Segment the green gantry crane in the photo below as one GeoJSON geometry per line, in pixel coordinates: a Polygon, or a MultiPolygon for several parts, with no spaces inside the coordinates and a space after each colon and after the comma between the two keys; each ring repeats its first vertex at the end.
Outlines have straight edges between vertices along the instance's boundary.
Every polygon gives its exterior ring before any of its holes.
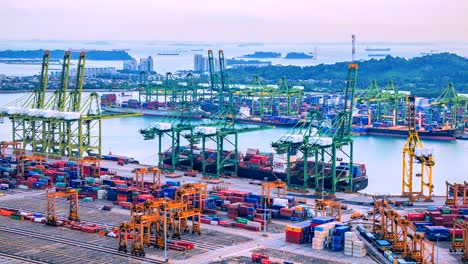
{"type": "Polygon", "coordinates": [[[449,82],[447,87],[443,91],[439,97],[430,105],[436,113],[436,115],[440,115],[443,125],[449,124],[453,128],[460,132],[464,131],[467,123],[468,103],[468,97],[459,96],[452,82],[449,82]]]}
{"type": "Polygon", "coordinates": [[[353,191],[353,141],[351,135],[352,114],[354,106],[354,97],[358,68],[357,64],[349,64],[348,69],[347,84],[344,93],[344,104],[336,119],[331,122],[324,120],[319,112],[314,110],[310,112],[305,122],[294,127],[278,140],[272,143],[272,147],[276,150],[279,155],[284,154],[286,163],[286,181],[289,188],[296,190],[303,191],[310,185],[315,188],[316,193],[322,193],[326,191],[329,195],[334,195],[337,190],[338,184],[343,182],[346,190],[353,191]],[[338,155],[345,156],[348,162],[348,168],[347,173],[337,170],[337,161],[342,161],[343,158],[338,155]],[[320,181],[328,179],[326,185],[321,186],[320,181]],[[298,158],[298,153],[302,153],[302,157],[298,158]],[[314,162],[310,162],[310,158],[314,158],[314,162]],[[314,177],[314,182],[309,180],[314,177]]]}
{"type": "Polygon", "coordinates": [[[101,130],[102,126],[102,119],[119,117],[136,116],[141,114],[101,115],[99,96],[94,91],[82,101],[82,92],[84,80],[85,52],[79,54],[76,81],[73,90],[67,94],[70,59],[70,53],[66,51],[62,65],[61,85],[52,95],[46,98],[48,75],[49,51],[45,51],[43,58],[40,80],[40,86],[29,96],[11,103],[2,109],[2,115],[10,118],[12,125],[12,137],[14,141],[22,142],[24,150],[29,149],[35,154],[51,157],[60,157],[65,156],[71,159],[81,159],[86,152],[88,155],[101,156],[102,142],[101,130]],[[21,103],[22,107],[15,107],[9,106],[21,103]]]}

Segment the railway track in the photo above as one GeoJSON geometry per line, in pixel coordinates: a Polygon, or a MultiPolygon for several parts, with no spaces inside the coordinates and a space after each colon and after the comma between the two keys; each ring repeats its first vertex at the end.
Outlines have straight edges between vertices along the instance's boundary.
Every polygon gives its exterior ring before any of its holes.
{"type": "Polygon", "coordinates": [[[5,254],[7,253],[0,252],[0,260],[6,261],[5,260],[19,261],[19,263],[24,263],[43,264],[47,264],[47,262],[45,262],[29,259],[31,258],[27,258],[11,254],[5,254]]]}
{"type": "Polygon", "coordinates": [[[0,226],[0,231],[2,232],[13,233],[11,234],[26,236],[63,244],[82,248],[112,255],[117,256],[123,257],[129,259],[143,261],[146,263],[154,263],[158,264],[160,263],[164,263],[164,261],[161,261],[142,257],[134,256],[118,252],[114,249],[90,244],[75,240],[51,236],[17,229],[7,228],[9,227],[0,226]]]}

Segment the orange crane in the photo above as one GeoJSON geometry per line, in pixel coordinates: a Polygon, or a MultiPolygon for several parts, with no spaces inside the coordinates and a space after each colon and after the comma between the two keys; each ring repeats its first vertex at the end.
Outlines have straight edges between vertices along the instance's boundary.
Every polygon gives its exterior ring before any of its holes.
{"type": "Polygon", "coordinates": [[[267,206],[271,206],[271,190],[273,189],[277,189],[277,198],[286,198],[287,185],[286,182],[284,182],[280,180],[273,181],[275,182],[262,183],[262,197],[267,201],[265,202],[267,206]]]}
{"type": "Polygon", "coordinates": [[[22,154],[22,142],[16,141],[1,141],[0,144],[0,154],[3,160],[4,159],[6,158],[6,151],[9,146],[11,146],[13,149],[13,154],[14,154],[17,161],[19,160],[19,158],[22,154]]]}
{"type": "Polygon", "coordinates": [[[161,182],[161,170],[155,167],[151,167],[149,168],[140,168],[135,170],[135,176],[134,187],[135,187],[143,189],[144,187],[144,179],[145,175],[151,175],[152,177],[152,181],[153,183],[150,189],[155,190],[160,189],[162,185],[161,182]]]}
{"type": "Polygon", "coordinates": [[[428,240],[422,235],[418,234],[415,227],[406,219],[402,218],[398,213],[391,208],[386,200],[379,200],[374,202],[373,232],[377,234],[379,239],[388,239],[391,244],[391,247],[394,252],[402,254],[402,258],[410,258],[419,263],[435,264],[434,253],[434,243],[428,240]]]}
{"type": "Polygon", "coordinates": [[[340,222],[341,221],[342,211],[341,212],[342,203],[340,202],[329,200],[316,199],[315,202],[315,217],[316,217],[320,214],[323,216],[327,216],[334,217],[336,221],[340,222]]]}
{"type": "Polygon", "coordinates": [[[467,200],[468,192],[468,183],[464,182],[463,184],[455,183],[452,184],[446,181],[446,200],[445,204],[448,205],[467,205],[468,203],[468,198],[467,200]]]}
{"type": "Polygon", "coordinates": [[[81,175],[84,175],[84,166],[89,165],[93,167],[93,171],[90,176],[91,177],[99,178],[100,176],[101,163],[101,159],[97,157],[91,156],[87,156],[79,160],[79,162],[81,169],[81,175]]]}
{"type": "Polygon", "coordinates": [[[462,231],[462,239],[456,238],[456,235],[454,231],[452,234],[452,245],[450,249],[450,252],[461,252],[462,254],[462,263],[468,263],[468,222],[459,222],[455,220],[454,221],[454,229],[458,228],[463,230],[462,231]]]}
{"type": "Polygon", "coordinates": [[[43,157],[38,155],[23,155],[19,157],[18,166],[17,170],[18,170],[23,176],[25,172],[25,163],[28,161],[33,161],[39,164],[40,165],[47,160],[43,157]]]}
{"type": "Polygon", "coordinates": [[[71,188],[67,188],[65,192],[51,192],[47,191],[46,196],[47,201],[46,206],[46,224],[49,225],[56,226],[58,219],[56,215],[56,198],[64,197],[68,198],[69,202],[69,215],[68,220],[72,221],[79,222],[80,220],[78,213],[78,194],[75,190],[71,188]]]}

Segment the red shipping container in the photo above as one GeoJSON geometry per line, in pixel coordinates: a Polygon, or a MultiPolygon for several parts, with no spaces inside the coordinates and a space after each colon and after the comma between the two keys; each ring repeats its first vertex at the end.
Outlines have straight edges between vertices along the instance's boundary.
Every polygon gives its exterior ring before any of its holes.
{"type": "Polygon", "coordinates": [[[237,227],[241,228],[245,228],[246,224],[244,224],[236,222],[235,224],[234,222],[234,226],[237,227]]]}

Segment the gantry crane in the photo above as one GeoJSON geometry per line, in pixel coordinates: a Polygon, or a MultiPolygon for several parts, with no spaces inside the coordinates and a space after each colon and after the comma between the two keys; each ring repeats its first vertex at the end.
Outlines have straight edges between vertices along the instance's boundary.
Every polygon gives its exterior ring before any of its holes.
{"type": "Polygon", "coordinates": [[[90,177],[98,178],[100,177],[101,165],[101,159],[98,157],[91,156],[87,156],[79,160],[80,167],[81,169],[81,177],[85,178],[84,177],[84,167],[89,165],[90,167],[90,177]]]}
{"type": "Polygon", "coordinates": [[[418,263],[428,263],[433,264],[435,263],[434,252],[434,243],[428,240],[422,235],[418,234],[415,227],[406,219],[402,217],[388,205],[387,200],[383,199],[374,201],[373,224],[373,232],[376,233],[378,239],[385,239],[389,241],[391,245],[392,251],[401,254],[403,258],[410,258],[418,263]]]}
{"type": "Polygon", "coordinates": [[[462,231],[462,237],[461,239],[456,237],[456,232],[453,232],[452,235],[451,242],[452,240],[452,245],[450,249],[450,252],[461,252],[462,254],[462,258],[461,256],[462,263],[468,263],[468,221],[460,222],[458,220],[454,219],[454,224],[453,229],[461,229],[462,231]]]}
{"type": "Polygon", "coordinates": [[[286,174],[286,182],[291,189],[306,190],[307,186],[312,185],[315,189],[317,194],[327,191],[328,195],[334,196],[339,184],[343,185],[344,190],[354,191],[353,180],[353,171],[352,167],[353,161],[353,142],[351,135],[352,114],[354,106],[354,98],[357,76],[358,64],[349,64],[345,90],[344,91],[344,103],[336,119],[330,123],[323,119],[321,113],[316,110],[311,110],[304,123],[298,124],[285,134],[278,140],[272,143],[272,146],[279,155],[285,155],[286,166],[285,170],[286,174]],[[337,171],[337,161],[342,159],[338,154],[344,155],[349,162],[342,166],[348,167],[348,173],[337,171]],[[302,153],[302,157],[298,157],[298,152],[302,153]],[[316,179],[311,182],[308,180],[312,178],[316,179]],[[327,185],[324,184],[325,178],[327,179],[327,185]],[[312,157],[316,161],[309,161],[312,157]],[[294,166],[296,170],[291,170],[294,166]],[[323,184],[319,184],[321,180],[323,184]]]}
{"type": "Polygon", "coordinates": [[[286,198],[287,184],[281,180],[277,180],[272,182],[262,183],[262,196],[264,200],[265,198],[265,204],[267,207],[271,206],[271,201],[272,203],[271,197],[272,193],[270,192],[275,189],[277,190],[277,198],[281,198],[285,199],[286,198]]]}
{"type": "Polygon", "coordinates": [[[22,142],[23,146],[23,150],[30,147],[32,151],[37,153],[42,151],[41,141],[35,140],[42,136],[44,128],[43,122],[34,115],[45,107],[45,100],[48,82],[48,73],[50,57],[50,53],[47,49],[42,57],[41,70],[39,78],[39,85],[25,101],[20,109],[11,106],[7,111],[6,117],[9,117],[12,123],[12,140],[22,142]]]}
{"type": "Polygon", "coordinates": [[[152,176],[152,184],[150,188],[153,191],[161,188],[162,184],[161,179],[161,170],[157,168],[153,167],[149,167],[151,168],[139,168],[135,170],[135,174],[134,185],[132,186],[139,188],[144,189],[144,185],[145,181],[144,178],[147,174],[148,175],[152,176]]]}
{"type": "Polygon", "coordinates": [[[342,203],[338,201],[316,199],[315,202],[315,217],[320,216],[318,215],[333,217],[336,221],[341,222],[342,213],[341,209],[342,207],[342,203]]]}
{"type": "Polygon", "coordinates": [[[31,95],[13,102],[13,104],[21,103],[22,107],[5,106],[1,115],[10,118],[12,125],[12,135],[13,141],[21,141],[24,149],[31,149],[34,154],[47,155],[54,159],[66,156],[71,159],[80,159],[87,154],[89,156],[101,156],[102,144],[101,137],[102,119],[119,117],[136,116],[142,114],[129,113],[113,115],[101,115],[99,97],[95,91],[82,100],[82,93],[84,81],[85,51],[79,54],[76,80],[74,88],[67,95],[68,77],[70,61],[70,52],[65,53],[62,67],[61,84],[57,91],[48,98],[46,96],[48,77],[48,67],[50,59],[49,51],[45,51],[42,62],[41,73],[39,80],[39,87],[35,89],[31,95]]]}
{"type": "Polygon", "coordinates": [[[452,82],[449,82],[447,87],[443,91],[440,96],[431,103],[431,105],[436,112],[434,117],[435,121],[440,122],[444,125],[447,124],[453,129],[460,131],[464,131],[467,122],[468,106],[468,97],[460,96],[456,90],[452,82]]]}
{"type": "Polygon", "coordinates": [[[452,184],[446,181],[446,200],[445,204],[448,205],[468,205],[468,184],[466,181],[462,184],[458,183],[454,183],[452,184]]]}
{"type": "Polygon", "coordinates": [[[58,219],[56,215],[56,198],[67,197],[69,201],[69,215],[68,220],[72,221],[79,222],[80,220],[78,213],[78,194],[75,190],[71,188],[67,188],[65,192],[51,192],[47,191],[46,196],[47,202],[46,207],[47,205],[46,212],[46,224],[49,225],[56,226],[58,219]]]}
{"type": "Polygon", "coordinates": [[[373,80],[366,90],[359,92],[355,99],[358,104],[366,104],[367,108],[367,114],[364,115],[368,117],[368,123],[362,125],[371,125],[372,122],[390,120],[393,126],[395,126],[402,123],[406,115],[406,111],[404,111],[406,107],[406,95],[399,92],[391,79],[384,88],[379,87],[376,80],[373,80]]]}
{"type": "MultiPolygon", "coordinates": [[[[45,121],[47,126],[46,130],[46,134],[43,139],[43,145],[46,146],[46,152],[52,157],[60,157],[65,155],[65,150],[64,145],[66,142],[66,135],[64,132],[66,128],[64,120],[52,118],[54,119],[48,119],[45,121]]],[[[61,75],[60,80],[60,85],[51,98],[52,102],[48,102],[48,106],[53,110],[64,112],[66,109],[66,104],[68,84],[69,80],[70,59],[70,52],[66,51],[63,58],[61,75]]]]}
{"type": "Polygon", "coordinates": [[[432,181],[432,169],[435,164],[432,151],[431,149],[424,148],[419,138],[416,128],[416,114],[415,97],[411,96],[407,96],[408,110],[408,131],[409,135],[403,150],[403,157],[402,162],[403,166],[402,175],[402,196],[406,196],[410,198],[410,200],[415,200],[421,198],[427,201],[432,201],[433,189],[434,187],[432,181]],[[420,186],[417,191],[413,183],[418,177],[419,179],[420,186]],[[419,167],[419,171],[416,170],[417,166],[419,167]]]}
{"type": "Polygon", "coordinates": [[[32,161],[37,163],[40,165],[46,161],[47,160],[43,157],[38,155],[21,155],[23,156],[19,156],[18,163],[18,170],[16,171],[20,172],[23,177],[24,177],[25,171],[25,163],[29,161],[32,161]]]}
{"type": "Polygon", "coordinates": [[[22,143],[18,141],[1,141],[0,144],[0,154],[3,160],[4,158],[5,160],[7,153],[7,148],[11,146],[12,148],[12,154],[14,154],[16,158],[15,159],[17,162],[22,154],[22,143]]]}

